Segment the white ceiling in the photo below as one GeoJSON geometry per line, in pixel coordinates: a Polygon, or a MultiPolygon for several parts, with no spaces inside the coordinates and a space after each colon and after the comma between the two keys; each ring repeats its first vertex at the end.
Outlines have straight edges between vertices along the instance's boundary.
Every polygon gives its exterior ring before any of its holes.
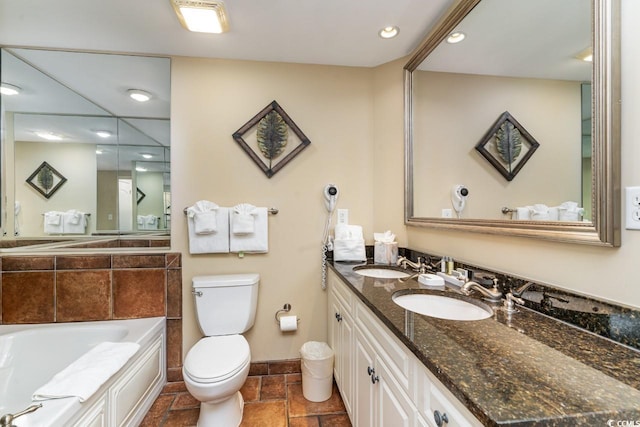
{"type": "Polygon", "coordinates": [[[416,48],[426,31],[454,0],[225,0],[225,6],[229,16],[230,32],[219,35],[188,32],[180,25],[169,0],[0,0],[0,44],[5,45],[169,55],[371,67],[405,56],[416,48]],[[400,33],[395,39],[382,40],[377,34],[380,29],[390,25],[400,26],[400,33]]]}

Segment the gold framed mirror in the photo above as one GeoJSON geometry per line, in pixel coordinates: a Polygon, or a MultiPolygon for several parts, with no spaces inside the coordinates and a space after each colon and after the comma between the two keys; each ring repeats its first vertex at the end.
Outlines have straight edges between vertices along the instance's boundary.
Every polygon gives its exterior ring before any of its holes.
{"type": "Polygon", "coordinates": [[[619,0],[575,0],[559,2],[552,0],[458,0],[430,32],[405,65],[405,219],[407,225],[615,247],[620,245],[620,70],[619,0]],[[540,148],[514,180],[508,182],[473,149],[495,120],[504,110],[514,114],[540,143],[540,148]],[[484,55],[485,63],[495,66],[505,63],[518,65],[534,74],[500,74],[486,67],[476,57],[448,57],[440,47],[450,48],[445,39],[452,33],[466,31],[466,24],[474,20],[468,49],[484,55]],[[552,217],[539,220],[514,215],[518,208],[530,205],[565,206],[562,202],[578,204],[584,211],[584,217],[561,220],[552,217]],[[469,189],[466,212],[457,218],[450,217],[452,188],[463,185],[469,189]],[[557,67],[546,64],[528,46],[529,41],[540,42],[548,56],[555,61],[564,58],[564,64],[557,67]],[[580,75],[577,54],[592,49],[593,61],[587,66],[590,79],[580,75]],[[563,23],[568,34],[568,43],[560,43],[552,29],[554,22],[563,23]],[[502,83],[506,81],[528,84],[526,92],[507,92],[502,83]],[[525,93],[552,93],[556,98],[527,99],[525,93]],[[480,35],[490,40],[492,44],[481,47],[472,40],[480,35]],[[574,5],[581,10],[557,10],[560,2],[574,5]],[[505,38],[494,30],[503,26],[510,32],[505,38]],[[439,81],[436,77],[453,74],[456,79],[439,81]],[[566,76],[556,73],[570,68],[577,72],[566,76]],[[516,44],[517,48],[504,48],[504,39],[516,44]],[[583,28],[569,28],[575,20],[583,23],[583,28]],[[563,151],[554,151],[562,146],[559,141],[570,141],[563,151]],[[571,105],[571,112],[560,110],[562,104],[571,105]],[[472,86],[472,79],[482,79],[482,85],[472,86]],[[446,65],[453,63],[463,68],[448,69],[446,65]],[[579,31],[586,32],[581,39],[573,34],[579,31]],[[431,86],[419,86],[426,80],[431,80],[431,86]],[[563,92],[569,93],[569,98],[557,98],[563,92]],[[518,41],[521,35],[528,43],[518,41]],[[431,73],[425,80],[422,73],[431,73]]]}

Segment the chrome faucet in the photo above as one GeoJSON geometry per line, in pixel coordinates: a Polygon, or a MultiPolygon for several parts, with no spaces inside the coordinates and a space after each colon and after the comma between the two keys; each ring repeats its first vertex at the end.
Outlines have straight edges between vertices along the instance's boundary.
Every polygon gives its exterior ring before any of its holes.
{"type": "Polygon", "coordinates": [[[494,285],[492,289],[488,289],[476,282],[472,281],[467,281],[461,286],[460,290],[463,294],[468,295],[474,290],[478,292],[488,299],[492,301],[498,301],[502,299],[502,292],[498,289],[496,285],[497,279],[494,279],[494,285]]]}
{"type": "Polygon", "coordinates": [[[514,296],[521,297],[524,292],[531,286],[535,285],[537,283],[529,281],[519,287],[515,289],[511,289],[511,292],[514,296]]]}
{"type": "Polygon", "coordinates": [[[42,407],[42,404],[38,404],[36,405],[32,405],[25,409],[21,411],[14,414],[6,414],[0,417],[0,427],[12,427],[14,419],[32,412],[42,407]]]}
{"type": "Polygon", "coordinates": [[[426,273],[428,264],[426,263],[424,258],[419,256],[417,259],[417,262],[413,262],[405,257],[400,255],[397,260],[397,266],[401,266],[403,269],[407,269],[407,266],[409,266],[417,272],[423,274],[421,273],[426,273]]]}

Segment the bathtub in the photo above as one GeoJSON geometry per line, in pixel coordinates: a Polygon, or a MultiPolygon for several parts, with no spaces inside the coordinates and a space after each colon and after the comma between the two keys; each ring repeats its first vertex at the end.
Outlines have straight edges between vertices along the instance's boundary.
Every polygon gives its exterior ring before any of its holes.
{"type": "Polygon", "coordinates": [[[0,415],[19,412],[32,404],[31,396],[36,389],[50,380],[52,376],[70,364],[94,346],[105,341],[124,341],[140,343],[140,348],[133,357],[92,396],[81,404],[75,397],[41,401],[44,407],[14,420],[16,427],[62,427],[135,426],[139,424],[166,382],[166,330],[164,317],[153,318],[72,323],[21,325],[0,325],[0,415]]]}

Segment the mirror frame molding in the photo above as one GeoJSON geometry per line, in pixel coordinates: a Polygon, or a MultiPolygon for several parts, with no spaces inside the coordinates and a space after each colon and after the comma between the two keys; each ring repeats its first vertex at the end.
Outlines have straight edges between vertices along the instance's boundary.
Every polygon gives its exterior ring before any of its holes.
{"type": "Polygon", "coordinates": [[[621,223],[620,146],[620,96],[620,0],[593,0],[592,39],[594,49],[592,84],[593,91],[592,98],[592,168],[593,172],[592,185],[593,221],[589,223],[570,222],[566,223],[533,221],[466,219],[449,219],[426,217],[416,217],[414,213],[413,149],[413,72],[419,65],[448,35],[481,0],[458,0],[436,24],[410,58],[404,67],[405,149],[405,225],[500,235],[535,238],[561,242],[616,247],[620,246],[621,223]]]}

